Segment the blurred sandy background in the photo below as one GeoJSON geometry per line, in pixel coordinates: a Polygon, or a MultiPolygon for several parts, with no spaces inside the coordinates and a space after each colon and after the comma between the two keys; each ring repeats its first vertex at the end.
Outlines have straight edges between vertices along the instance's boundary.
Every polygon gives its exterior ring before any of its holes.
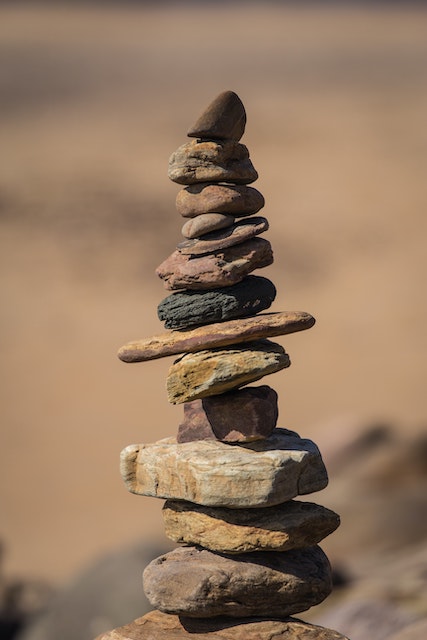
{"type": "MultiPolygon", "coordinates": [[[[0,537],[6,545],[4,569],[8,575],[40,577],[61,585],[95,557],[132,540],[163,540],[161,502],[127,494],[118,472],[118,453],[128,443],[152,441],[175,433],[183,408],[168,405],[164,388],[169,360],[126,366],[115,357],[122,343],[163,330],[155,310],[165,293],[153,270],[175,247],[182,223],[173,203],[179,187],[166,178],[168,156],[186,140],[186,131],[201,111],[222,89],[236,90],[246,106],[248,122],[244,139],[260,177],[255,186],[265,194],[275,265],[258,273],[273,279],[279,292],[272,310],[307,310],[318,319],[313,330],[281,339],[293,362],[291,369],[264,380],[280,393],[280,424],[315,440],[329,463],[335,451],[356,436],[361,425],[390,423],[402,440],[426,429],[426,280],[427,20],[423,7],[287,6],[259,3],[92,7],[4,5],[0,7],[0,173],[2,416],[0,537]]],[[[331,555],[341,558],[348,552],[354,524],[350,517],[327,544],[331,555]]],[[[330,489],[312,498],[334,508],[333,469],[330,489]]]]}

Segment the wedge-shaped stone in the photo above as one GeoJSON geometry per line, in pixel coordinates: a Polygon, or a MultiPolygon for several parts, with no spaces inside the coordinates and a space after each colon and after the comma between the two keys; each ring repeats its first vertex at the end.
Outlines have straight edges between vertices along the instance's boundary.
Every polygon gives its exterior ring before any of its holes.
{"type": "Polygon", "coordinates": [[[189,130],[187,134],[189,137],[232,140],[238,141],[243,135],[245,129],[246,119],[246,114],[244,106],[242,102],[236,93],[232,91],[225,91],[218,95],[209,105],[204,111],[193,126],[189,130]]]}
{"type": "Polygon", "coordinates": [[[98,636],[97,640],[162,640],[349,640],[346,637],[333,630],[303,622],[295,618],[277,618],[273,620],[258,618],[233,618],[221,617],[204,619],[190,618],[168,614],[154,610],[126,625],[98,636]]]}
{"type": "MultiPolygon", "coordinates": [[[[311,328],[316,320],[309,314],[305,312],[294,312],[290,311],[256,315],[251,317],[205,325],[193,329],[178,331],[170,331],[148,338],[129,343],[120,348],[117,356],[124,362],[140,362],[168,356],[220,347],[270,337],[288,334],[311,328]]],[[[174,297],[182,294],[173,294],[174,297]]]]}
{"type": "Polygon", "coordinates": [[[166,383],[168,399],[172,404],[178,404],[214,395],[220,394],[258,380],[266,375],[279,371],[290,366],[290,359],[281,345],[267,340],[243,343],[237,346],[232,346],[186,354],[177,359],[169,370],[166,383]]]}
{"type": "Polygon", "coordinates": [[[206,507],[182,501],[167,500],[163,508],[163,515],[166,535],[176,542],[202,546],[212,551],[227,553],[240,553],[258,551],[283,551],[315,545],[331,533],[339,526],[340,518],[335,512],[314,503],[291,500],[276,506],[256,509],[234,509],[206,507]]]}
{"type": "Polygon", "coordinates": [[[206,290],[234,285],[239,282],[250,273],[256,269],[268,266],[273,263],[273,255],[271,245],[267,240],[260,238],[254,238],[244,242],[215,252],[211,254],[193,257],[189,255],[185,255],[177,250],[168,257],[156,270],[157,275],[163,280],[165,288],[169,290],[189,289],[194,290],[206,290]]]}
{"type": "Polygon", "coordinates": [[[144,592],[153,607],[163,612],[199,618],[223,615],[232,616],[285,616],[304,611],[324,600],[331,592],[331,573],[328,559],[320,547],[312,547],[284,552],[259,552],[229,556],[193,547],[183,547],[166,554],[152,561],[145,569],[143,575],[144,592]]]}
{"type": "Polygon", "coordinates": [[[174,438],[167,438],[152,444],[131,445],[123,450],[121,456],[121,475],[128,489],[132,493],[166,499],[183,500],[207,506],[228,507],[233,509],[263,507],[277,505],[300,495],[308,494],[323,489],[328,483],[327,473],[318,449],[312,441],[300,438],[295,432],[276,428],[268,439],[242,445],[232,445],[213,440],[209,440],[178,444],[174,438]]]}
{"type": "Polygon", "coordinates": [[[266,218],[257,216],[246,219],[239,220],[234,224],[225,229],[215,231],[194,239],[188,239],[179,243],[177,247],[181,254],[196,256],[202,255],[230,247],[248,240],[268,230],[269,226],[266,218]]]}
{"type": "Polygon", "coordinates": [[[192,218],[201,214],[205,214],[213,212],[229,214],[235,217],[239,217],[251,215],[258,212],[264,206],[265,202],[263,195],[254,188],[243,185],[199,183],[187,187],[178,192],[176,199],[176,207],[178,212],[184,217],[192,218]]]}
{"type": "Polygon", "coordinates": [[[248,184],[253,182],[259,177],[252,164],[247,147],[240,143],[232,141],[203,141],[193,140],[178,148],[170,157],[168,175],[171,180],[180,184],[190,185],[195,183],[208,182],[230,182],[238,184],[248,184]]]}

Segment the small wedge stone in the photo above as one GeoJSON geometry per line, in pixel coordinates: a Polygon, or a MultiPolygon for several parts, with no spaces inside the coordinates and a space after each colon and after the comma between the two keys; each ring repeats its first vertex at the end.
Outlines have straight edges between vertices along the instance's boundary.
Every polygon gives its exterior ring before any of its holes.
{"type": "Polygon", "coordinates": [[[328,481],[327,472],[318,449],[312,441],[300,438],[295,432],[276,428],[268,439],[245,444],[232,445],[213,440],[198,441],[178,444],[174,438],[167,438],[151,444],[130,445],[123,450],[121,456],[121,474],[127,488],[132,493],[166,499],[183,500],[201,505],[234,509],[264,507],[280,504],[297,496],[311,493],[326,488],[328,481]]]}
{"type": "Polygon", "coordinates": [[[235,220],[234,216],[218,213],[208,213],[194,217],[187,221],[183,226],[181,231],[183,236],[189,239],[197,238],[213,231],[215,231],[229,227],[233,225],[235,220]]]}
{"type": "Polygon", "coordinates": [[[263,195],[255,188],[242,185],[233,185],[203,183],[191,185],[179,191],[176,200],[176,207],[179,213],[184,217],[192,218],[201,214],[205,214],[213,212],[230,214],[236,217],[248,216],[256,213],[263,208],[265,203],[263,195]]]}
{"type": "Polygon", "coordinates": [[[262,217],[252,217],[252,218],[240,220],[227,228],[212,232],[201,237],[186,240],[179,243],[177,247],[181,254],[196,256],[206,254],[227,248],[244,242],[268,230],[269,226],[267,219],[262,217]]]}
{"type": "Polygon", "coordinates": [[[340,518],[335,512],[314,503],[291,500],[276,506],[257,509],[239,509],[213,508],[182,501],[167,500],[162,511],[166,535],[175,542],[201,546],[212,551],[227,553],[242,553],[262,550],[267,551],[283,551],[315,545],[336,530],[340,523],[340,518]]]}
{"type": "Polygon", "coordinates": [[[246,123],[246,114],[244,106],[242,102],[236,93],[232,91],[225,91],[218,95],[209,105],[204,111],[193,126],[189,129],[187,135],[191,137],[210,139],[221,139],[238,141],[243,135],[246,123]]]}
{"type": "Polygon", "coordinates": [[[290,359],[281,345],[267,340],[259,340],[238,345],[186,354],[174,362],[168,373],[166,384],[169,402],[177,404],[224,393],[260,379],[266,375],[279,371],[290,366],[290,359]]]}

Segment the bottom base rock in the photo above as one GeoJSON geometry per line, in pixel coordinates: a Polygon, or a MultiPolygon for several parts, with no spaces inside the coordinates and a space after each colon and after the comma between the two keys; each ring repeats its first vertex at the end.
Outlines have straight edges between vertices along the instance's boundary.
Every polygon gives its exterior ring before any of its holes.
{"type": "Polygon", "coordinates": [[[161,640],[285,640],[348,640],[345,636],[335,631],[303,622],[295,618],[289,618],[273,620],[253,618],[239,619],[222,618],[206,619],[191,619],[163,613],[155,610],[136,620],[124,626],[101,635],[95,640],[161,640]]]}

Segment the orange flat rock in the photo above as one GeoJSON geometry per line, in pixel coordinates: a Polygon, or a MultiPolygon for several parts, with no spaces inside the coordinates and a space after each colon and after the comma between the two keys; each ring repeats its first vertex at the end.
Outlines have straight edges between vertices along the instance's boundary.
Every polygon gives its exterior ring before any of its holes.
{"type": "Polygon", "coordinates": [[[308,312],[288,311],[256,315],[251,317],[233,320],[201,326],[190,330],[171,330],[155,336],[128,343],[119,349],[118,356],[123,362],[141,362],[168,356],[204,350],[297,332],[311,327],[315,324],[315,320],[308,312]]]}

